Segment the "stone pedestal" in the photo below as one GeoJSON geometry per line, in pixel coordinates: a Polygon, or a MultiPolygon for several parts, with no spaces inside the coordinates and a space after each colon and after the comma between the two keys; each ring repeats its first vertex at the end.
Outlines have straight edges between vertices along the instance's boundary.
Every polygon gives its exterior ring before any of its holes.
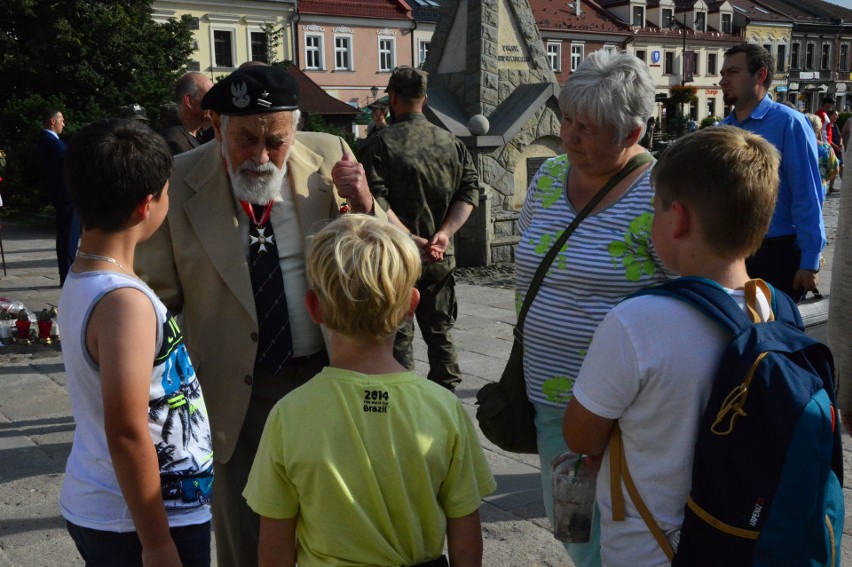
{"type": "Polygon", "coordinates": [[[484,266],[490,264],[491,234],[491,203],[485,185],[480,183],[479,203],[466,222],[456,234],[454,239],[456,262],[459,267],[484,266]]]}

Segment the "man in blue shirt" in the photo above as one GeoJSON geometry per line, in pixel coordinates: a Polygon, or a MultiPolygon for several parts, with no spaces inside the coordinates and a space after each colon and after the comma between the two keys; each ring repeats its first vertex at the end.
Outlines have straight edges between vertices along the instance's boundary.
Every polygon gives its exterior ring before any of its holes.
{"type": "Polygon", "coordinates": [[[722,123],[739,127],[763,136],[777,148],[781,155],[779,192],[773,217],[760,250],[746,262],[750,277],[759,277],[798,300],[817,288],[821,254],[826,241],[822,210],[823,197],[817,159],[816,139],[808,122],[802,113],[773,101],[767,94],[774,72],[774,62],[770,53],[760,46],[751,44],[741,44],[727,50],[721,73],[720,87],[726,104],[733,105],[734,109],[722,123]]]}

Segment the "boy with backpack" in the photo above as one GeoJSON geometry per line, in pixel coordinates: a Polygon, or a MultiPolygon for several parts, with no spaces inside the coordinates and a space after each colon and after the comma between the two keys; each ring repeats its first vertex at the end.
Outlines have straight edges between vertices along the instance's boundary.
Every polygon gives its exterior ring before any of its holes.
{"type": "Polygon", "coordinates": [[[259,550],[260,564],[286,566],[347,565],[440,567],[448,565],[442,552],[446,536],[450,564],[455,567],[482,565],[482,539],[478,508],[482,498],[496,488],[472,422],[455,394],[406,370],[392,357],[395,334],[403,319],[413,315],[420,295],[414,286],[420,275],[421,255],[408,235],[389,224],[367,215],[347,214],[332,222],[311,239],[305,260],[310,289],[305,299],[309,314],[329,335],[330,364],[317,376],[282,399],[270,412],[244,495],[250,507],[261,516],[259,550]]]}
{"type": "Polygon", "coordinates": [[[597,329],[574,388],[574,397],[566,408],[564,434],[571,451],[603,456],[595,498],[601,514],[601,553],[604,566],[721,565],[838,565],[843,522],[839,431],[835,429],[830,354],[825,347],[803,335],[800,316],[790,298],[747,274],[744,260],[759,247],[772,215],[778,187],[778,152],[761,137],[732,127],[713,127],[678,140],[662,157],[651,174],[656,191],[652,237],[657,253],[670,270],[685,276],[627,298],[610,312],[597,329]],[[811,467],[807,474],[793,468],[811,467]]]}
{"type": "Polygon", "coordinates": [[[69,397],[76,426],[59,503],[70,534],[87,566],[134,565],[206,566],[210,564],[210,495],[212,487],[212,440],[203,397],[180,331],[163,304],[133,272],[135,246],[157,230],[168,211],[168,181],[173,161],[165,141],[142,122],[125,120],[104,120],[87,125],[74,136],[66,154],[66,173],[71,196],[83,226],[81,243],[60,295],[58,317],[69,397]]]}

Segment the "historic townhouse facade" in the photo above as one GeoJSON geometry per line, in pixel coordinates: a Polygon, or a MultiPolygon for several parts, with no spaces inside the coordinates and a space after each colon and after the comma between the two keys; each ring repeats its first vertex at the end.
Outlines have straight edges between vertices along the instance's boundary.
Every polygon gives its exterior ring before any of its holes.
{"type": "Polygon", "coordinates": [[[852,43],[852,10],[817,0],[759,0],[760,5],[786,15],[793,22],[787,78],[787,98],[795,102],[801,110],[812,112],[820,107],[822,99],[829,94],[837,99],[837,107],[842,110],[852,108],[850,72],[850,47],[852,43]]]}
{"type": "Polygon", "coordinates": [[[295,22],[296,64],[315,82],[331,95],[356,107],[362,107],[382,96],[392,70],[398,65],[409,65],[413,64],[415,22],[410,7],[402,1],[374,0],[363,0],[356,4],[340,3],[333,0],[299,0],[295,22]]]}
{"type": "Polygon", "coordinates": [[[723,106],[718,75],[725,49],[742,41],[741,34],[733,26],[734,10],[727,1],[708,3],[703,0],[678,1],[666,0],[583,0],[566,3],[553,0],[529,0],[547,50],[549,61],[560,83],[564,82],[587,54],[599,49],[627,49],[648,65],[657,87],[657,118],[664,121],[680,109],[666,104],[672,86],[687,84],[697,88],[697,100],[683,107],[683,113],[697,120],[709,115],[723,115],[723,106]]]}
{"type": "Polygon", "coordinates": [[[265,27],[275,28],[279,36],[279,44],[272,54],[273,61],[293,60],[294,42],[291,23],[296,11],[297,0],[245,0],[238,2],[231,0],[153,0],[153,19],[160,23],[186,14],[192,17],[195,52],[188,69],[204,73],[214,79],[228,74],[245,61],[258,60],[267,62],[270,57],[268,39],[265,27]]]}

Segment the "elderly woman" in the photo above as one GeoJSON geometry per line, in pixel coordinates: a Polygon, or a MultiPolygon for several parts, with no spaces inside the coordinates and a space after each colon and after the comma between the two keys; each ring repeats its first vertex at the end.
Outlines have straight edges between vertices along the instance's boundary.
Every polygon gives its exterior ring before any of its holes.
{"type": "Polygon", "coordinates": [[[817,140],[817,146],[818,162],[822,186],[823,197],[827,195],[828,182],[832,180],[837,176],[839,169],[839,163],[831,144],[825,141],[822,117],[809,113],[805,115],[811,125],[817,140]]]}
{"type": "MultiPolygon", "coordinates": [[[[662,282],[667,276],[652,250],[650,235],[654,194],[650,184],[650,164],[636,169],[614,187],[577,228],[551,266],[528,313],[525,325],[525,351],[524,366],[528,397],[534,405],[544,500],[549,519],[554,520],[550,472],[552,460],[567,450],[562,433],[562,419],[575,379],[594,331],[607,312],[624,297],[641,288],[662,282]]],[[[558,95],[563,118],[560,135],[566,154],[547,160],[532,180],[517,224],[522,238],[516,252],[517,304],[521,304],[539,264],[552,243],[601,188],[635,156],[647,151],[637,144],[654,109],[654,83],[646,65],[629,53],[596,51],[583,61],[558,95]]],[[[565,544],[576,567],[600,565],[599,524],[596,520],[590,544],[565,544]]]]}

